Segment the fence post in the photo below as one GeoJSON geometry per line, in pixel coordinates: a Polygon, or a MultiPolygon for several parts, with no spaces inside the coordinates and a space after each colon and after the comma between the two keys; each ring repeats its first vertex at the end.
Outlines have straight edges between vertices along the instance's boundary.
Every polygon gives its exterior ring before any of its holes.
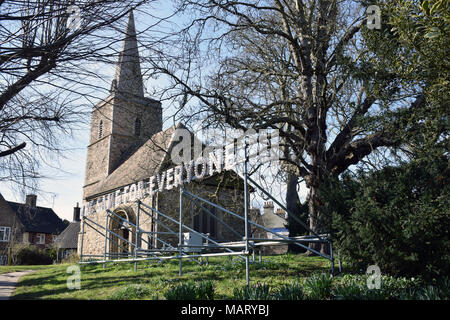
{"type": "Polygon", "coordinates": [[[103,268],[106,268],[107,252],[108,239],[108,235],[109,225],[108,227],[109,221],[109,214],[110,213],[106,212],[106,216],[105,233],[104,251],[104,259],[105,263],[103,264],[103,268]]]}
{"type": "Polygon", "coordinates": [[[84,208],[83,211],[81,218],[81,241],[80,256],[80,260],[79,262],[81,263],[83,259],[83,249],[84,237],[85,219],[84,215],[85,213],[84,208]]]}
{"type": "Polygon", "coordinates": [[[180,204],[179,213],[179,274],[181,277],[182,273],[182,254],[183,238],[182,229],[183,231],[182,224],[182,220],[183,200],[182,198],[183,194],[183,188],[180,184],[180,191],[179,206],[180,204]]]}
{"type": "Polygon", "coordinates": [[[248,189],[247,178],[248,172],[247,168],[248,160],[247,150],[248,146],[247,138],[248,137],[244,136],[244,159],[245,157],[244,166],[244,203],[245,209],[244,207],[245,217],[245,249],[246,253],[245,257],[246,267],[246,282],[247,286],[248,286],[250,282],[249,273],[249,249],[248,228],[249,224],[248,223],[248,205],[249,207],[248,200],[248,189]]]}
{"type": "MultiPolygon", "coordinates": [[[[134,254],[134,258],[137,259],[137,255],[138,247],[140,247],[140,234],[139,229],[140,211],[140,200],[138,200],[137,203],[136,225],[135,243],[134,254]]],[[[137,272],[137,261],[135,261],[134,266],[134,272],[137,272]]]]}

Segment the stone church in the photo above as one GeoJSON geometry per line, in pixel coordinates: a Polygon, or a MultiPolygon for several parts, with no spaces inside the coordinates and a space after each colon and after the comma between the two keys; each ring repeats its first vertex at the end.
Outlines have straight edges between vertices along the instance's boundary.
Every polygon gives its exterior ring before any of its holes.
{"type": "MultiPolygon", "coordinates": [[[[102,256],[106,247],[110,257],[131,253],[134,247],[122,239],[125,239],[132,243],[138,242],[143,249],[156,250],[168,243],[176,247],[179,240],[174,235],[168,234],[166,226],[177,232],[178,225],[161,217],[144,207],[140,208],[138,225],[143,231],[136,240],[135,226],[125,224],[119,224],[118,219],[107,218],[107,211],[98,203],[108,194],[123,195],[130,186],[141,181],[148,181],[149,177],[174,166],[170,158],[170,151],[174,143],[173,139],[176,128],[185,128],[182,124],[163,130],[162,107],[160,102],[145,96],[140,64],[133,13],[131,12],[109,96],[97,104],[92,111],[90,138],[87,153],[85,181],[83,188],[83,204],[94,204],[94,210],[83,214],[91,220],[80,229],[85,231],[78,239],[78,255],[83,247],[83,255],[102,256]],[[106,225],[115,235],[111,233],[106,242],[103,229],[106,225]]],[[[243,182],[234,171],[225,171],[183,185],[186,190],[220,205],[242,216],[244,211],[243,190],[243,182]]],[[[244,235],[244,222],[213,207],[203,204],[207,208],[216,216],[232,227],[233,232],[186,198],[183,202],[183,223],[197,231],[210,234],[211,238],[220,241],[243,240],[239,235],[244,235]]],[[[178,220],[179,210],[179,187],[148,195],[140,201],[145,204],[178,220]]],[[[128,201],[126,197],[122,197],[120,203],[110,210],[136,226],[138,214],[136,201],[128,201]]]]}

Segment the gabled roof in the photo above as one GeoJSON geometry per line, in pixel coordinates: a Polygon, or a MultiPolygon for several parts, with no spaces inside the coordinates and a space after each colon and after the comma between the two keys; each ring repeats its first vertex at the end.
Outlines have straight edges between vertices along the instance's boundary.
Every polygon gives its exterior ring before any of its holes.
{"type": "Polygon", "coordinates": [[[78,245],[78,234],[80,231],[80,223],[79,221],[75,221],[70,223],[64,231],[56,238],[54,242],[59,248],[66,249],[76,249],[78,245]]]}
{"type": "Polygon", "coordinates": [[[60,234],[64,230],[66,226],[60,218],[56,214],[51,208],[41,207],[31,207],[27,205],[14,202],[6,201],[10,207],[16,214],[20,221],[24,227],[26,232],[32,232],[52,234],[60,234]]]}
{"type": "Polygon", "coordinates": [[[123,163],[107,177],[100,182],[86,194],[86,198],[90,198],[122,187],[128,185],[147,179],[159,171],[161,165],[167,157],[176,129],[184,126],[180,124],[169,128],[155,134],[140,147],[123,163]]]}

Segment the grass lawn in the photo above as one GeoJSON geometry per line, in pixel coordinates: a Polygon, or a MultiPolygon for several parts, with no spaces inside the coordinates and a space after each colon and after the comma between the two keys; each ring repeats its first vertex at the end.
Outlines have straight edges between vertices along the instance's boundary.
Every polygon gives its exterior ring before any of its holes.
{"type": "MultiPolygon", "coordinates": [[[[131,285],[140,285],[145,289],[143,294],[138,297],[142,299],[164,299],[164,294],[167,289],[181,283],[191,280],[197,283],[206,280],[212,281],[215,289],[215,299],[232,299],[234,288],[241,288],[245,286],[245,263],[238,258],[224,257],[210,258],[208,266],[185,260],[183,262],[183,276],[178,276],[178,260],[167,261],[161,264],[155,261],[138,263],[138,272],[134,272],[133,264],[127,263],[109,263],[104,270],[103,265],[81,265],[81,290],[70,290],[67,286],[67,280],[72,274],[67,273],[68,264],[41,266],[24,266],[0,267],[0,273],[24,270],[36,270],[35,272],[22,278],[19,283],[12,299],[101,299],[124,298],[118,294],[131,285]]],[[[317,273],[330,273],[330,262],[320,257],[308,257],[302,254],[288,254],[279,256],[264,256],[261,264],[257,261],[250,265],[250,279],[252,284],[260,283],[267,284],[274,288],[287,284],[291,284],[317,273]]]]}
{"type": "Polygon", "coordinates": [[[14,272],[30,270],[45,270],[52,266],[44,265],[29,265],[21,266],[23,265],[19,265],[17,266],[0,266],[0,274],[14,272]]]}

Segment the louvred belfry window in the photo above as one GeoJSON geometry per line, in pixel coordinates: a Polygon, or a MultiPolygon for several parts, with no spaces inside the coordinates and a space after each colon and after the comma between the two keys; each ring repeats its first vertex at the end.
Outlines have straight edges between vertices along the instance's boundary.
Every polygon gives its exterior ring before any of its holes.
{"type": "Polygon", "coordinates": [[[140,136],[141,130],[141,121],[138,117],[135,121],[135,136],[138,137],[140,136]]]}
{"type": "Polygon", "coordinates": [[[101,119],[99,123],[98,137],[99,139],[102,138],[103,134],[103,122],[101,119]]]}

